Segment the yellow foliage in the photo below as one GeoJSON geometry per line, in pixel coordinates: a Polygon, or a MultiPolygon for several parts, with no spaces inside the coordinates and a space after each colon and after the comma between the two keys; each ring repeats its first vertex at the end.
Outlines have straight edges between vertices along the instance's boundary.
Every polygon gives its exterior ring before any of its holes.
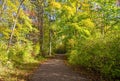
{"type": "Polygon", "coordinates": [[[73,47],[76,43],[77,42],[73,39],[70,39],[68,40],[70,45],[73,47]]]}
{"type": "Polygon", "coordinates": [[[57,9],[61,8],[61,4],[57,2],[52,1],[51,4],[50,2],[51,7],[55,8],[59,8],[57,9]]]}
{"type": "Polygon", "coordinates": [[[82,6],[85,7],[89,7],[89,4],[82,3],[82,6]]]}
{"type": "Polygon", "coordinates": [[[75,8],[73,7],[68,6],[64,5],[63,7],[63,11],[65,15],[65,17],[71,18],[70,17],[75,14],[75,8]]]}
{"type": "Polygon", "coordinates": [[[4,35],[6,37],[4,38],[9,38],[10,29],[9,29],[5,27],[0,26],[0,33],[4,35]]]}
{"type": "Polygon", "coordinates": [[[90,11],[90,6],[87,0],[85,1],[80,3],[82,6],[82,10],[88,12],[90,11]]]}
{"type": "Polygon", "coordinates": [[[84,30],[84,33],[88,36],[90,36],[91,35],[89,31],[88,30],[84,30]]]}
{"type": "Polygon", "coordinates": [[[17,9],[16,5],[18,5],[18,3],[15,3],[15,4],[10,0],[8,0],[7,2],[7,6],[8,5],[10,10],[14,10],[17,11],[17,9]]]}
{"type": "Polygon", "coordinates": [[[82,23],[83,23],[85,27],[95,27],[95,25],[92,21],[92,20],[88,18],[88,19],[83,20],[82,23]]]}
{"type": "Polygon", "coordinates": [[[77,30],[81,30],[81,29],[78,24],[79,23],[73,23],[71,24],[72,26],[73,27],[77,30]]]}

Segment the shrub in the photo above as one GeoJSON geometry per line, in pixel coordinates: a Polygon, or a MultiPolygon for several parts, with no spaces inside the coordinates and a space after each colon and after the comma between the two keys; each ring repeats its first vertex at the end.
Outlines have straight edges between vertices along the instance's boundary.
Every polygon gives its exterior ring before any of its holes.
{"type": "Polygon", "coordinates": [[[13,61],[14,62],[20,63],[25,62],[30,62],[34,60],[34,56],[33,58],[32,55],[33,48],[31,43],[28,43],[24,44],[15,44],[14,46],[10,47],[10,49],[8,55],[9,60],[13,61]]]}
{"type": "Polygon", "coordinates": [[[6,50],[7,46],[6,43],[2,42],[0,42],[0,61],[2,64],[6,64],[7,60],[8,60],[8,56],[6,50]]]}
{"type": "Polygon", "coordinates": [[[32,57],[33,56],[37,57],[40,51],[40,47],[38,42],[37,45],[36,43],[33,47],[32,57]]]}
{"type": "Polygon", "coordinates": [[[79,65],[89,68],[91,68],[98,71],[103,75],[106,77],[112,78],[116,78],[120,77],[120,66],[119,68],[120,64],[120,34],[114,34],[110,36],[106,36],[104,39],[96,38],[91,38],[84,41],[82,45],[74,50],[71,51],[69,57],[69,62],[72,64],[79,65]]]}

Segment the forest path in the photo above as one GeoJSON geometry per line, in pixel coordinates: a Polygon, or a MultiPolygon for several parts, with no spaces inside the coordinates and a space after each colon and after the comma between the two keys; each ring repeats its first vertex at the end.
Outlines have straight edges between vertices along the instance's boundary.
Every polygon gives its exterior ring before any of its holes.
{"type": "Polygon", "coordinates": [[[72,70],[71,68],[66,65],[63,58],[64,58],[64,55],[57,55],[55,58],[47,60],[47,61],[40,65],[40,66],[36,72],[32,75],[30,80],[28,81],[88,81],[86,78],[82,77],[77,73],[72,70]]]}

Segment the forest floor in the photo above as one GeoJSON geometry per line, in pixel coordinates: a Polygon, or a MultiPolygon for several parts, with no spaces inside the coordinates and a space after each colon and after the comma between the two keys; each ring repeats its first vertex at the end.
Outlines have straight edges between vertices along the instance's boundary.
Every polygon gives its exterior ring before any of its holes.
{"type": "Polygon", "coordinates": [[[84,77],[79,75],[79,73],[75,72],[73,69],[66,65],[68,64],[66,62],[65,64],[64,55],[57,55],[56,57],[48,60],[40,65],[40,67],[29,77],[29,81],[91,81],[89,80],[88,79],[84,77]]]}
{"type": "Polygon", "coordinates": [[[14,66],[15,67],[10,69],[5,67],[6,68],[3,68],[5,71],[1,73],[0,71],[0,81],[27,81],[29,76],[30,75],[38,68],[41,63],[42,65],[42,61],[43,62],[47,59],[41,59],[40,61],[36,61],[29,63],[25,63],[17,64],[14,66]]]}

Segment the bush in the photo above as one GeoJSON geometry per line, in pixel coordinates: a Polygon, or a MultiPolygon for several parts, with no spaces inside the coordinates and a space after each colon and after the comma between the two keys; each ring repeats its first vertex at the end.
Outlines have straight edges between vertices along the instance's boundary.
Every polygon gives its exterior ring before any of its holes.
{"type": "Polygon", "coordinates": [[[25,62],[30,62],[34,60],[34,57],[32,57],[32,52],[33,48],[31,43],[28,43],[24,44],[15,44],[14,46],[10,47],[10,49],[8,55],[9,60],[13,61],[14,62],[20,63],[25,62]]]}
{"type": "Polygon", "coordinates": [[[105,36],[107,37],[103,39],[97,38],[92,38],[88,39],[81,45],[80,46],[82,47],[79,47],[75,50],[73,50],[70,52],[69,61],[71,64],[80,65],[85,67],[94,69],[98,71],[103,75],[110,78],[116,78],[120,77],[120,66],[119,68],[120,64],[120,33],[119,35],[114,34],[110,36],[105,36]]]}
{"type": "Polygon", "coordinates": [[[8,57],[7,46],[5,42],[0,42],[0,75],[3,75],[6,70],[8,69],[12,69],[13,67],[13,63],[12,62],[8,60],[8,57]]]}
{"type": "Polygon", "coordinates": [[[33,48],[32,56],[38,57],[37,56],[39,55],[40,49],[39,43],[38,43],[34,45],[33,48]]]}
{"type": "Polygon", "coordinates": [[[6,63],[8,60],[8,56],[6,50],[7,46],[6,43],[2,42],[0,44],[0,63],[5,64],[6,64],[6,63]]]}

